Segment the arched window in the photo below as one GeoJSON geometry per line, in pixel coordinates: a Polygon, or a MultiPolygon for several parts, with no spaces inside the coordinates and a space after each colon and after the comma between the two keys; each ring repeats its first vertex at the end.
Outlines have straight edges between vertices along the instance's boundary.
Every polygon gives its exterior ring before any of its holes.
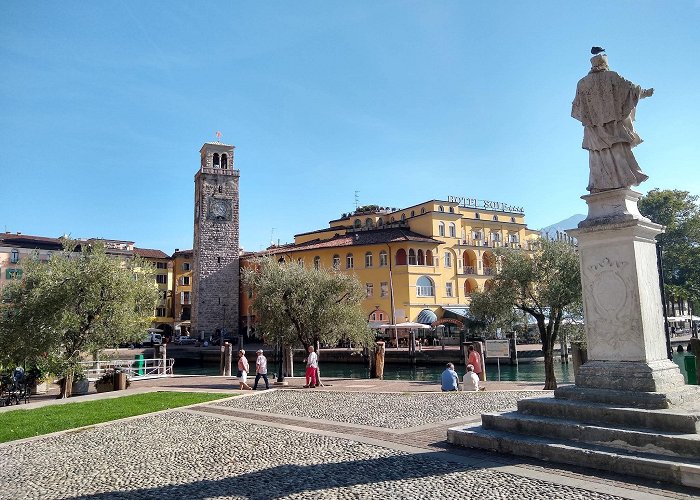
{"type": "Polygon", "coordinates": [[[226,153],[223,153],[221,156],[221,168],[223,169],[227,169],[228,167],[228,158],[226,153]]]}
{"type": "Polygon", "coordinates": [[[473,280],[466,280],[464,284],[464,294],[467,296],[473,293],[474,292],[478,291],[478,287],[475,281],[473,280]]]}
{"type": "Polygon", "coordinates": [[[429,277],[425,276],[418,277],[416,284],[416,295],[419,297],[429,297],[434,296],[434,283],[429,277]]]}
{"type": "Polygon", "coordinates": [[[372,252],[366,252],[365,257],[365,266],[366,268],[370,268],[373,267],[373,256],[372,252]]]}
{"type": "Polygon", "coordinates": [[[218,153],[214,153],[213,156],[213,167],[215,168],[219,168],[220,166],[220,160],[219,155],[218,153]]]}
{"type": "Polygon", "coordinates": [[[340,258],[338,254],[336,254],[333,256],[332,265],[333,269],[337,269],[336,270],[340,268],[340,258]]]}
{"type": "Polygon", "coordinates": [[[378,220],[377,225],[380,229],[381,228],[384,226],[384,222],[383,218],[380,217],[378,220]]]}
{"type": "Polygon", "coordinates": [[[440,205],[439,206],[438,208],[439,212],[444,212],[444,206],[440,205]]]}
{"type": "Polygon", "coordinates": [[[409,249],[408,258],[408,264],[411,265],[416,265],[416,255],[414,250],[413,249],[409,249]]]}
{"type": "Polygon", "coordinates": [[[417,264],[420,265],[425,265],[425,263],[424,254],[422,249],[419,249],[417,253],[417,264]]]}
{"type": "Polygon", "coordinates": [[[13,248],[11,251],[11,258],[10,262],[14,264],[19,262],[20,257],[19,250],[13,248]]]}
{"type": "Polygon", "coordinates": [[[410,217],[414,217],[415,216],[415,212],[416,211],[412,210],[410,215],[412,216],[410,217]]]}
{"type": "Polygon", "coordinates": [[[438,236],[443,237],[445,236],[445,226],[444,222],[440,222],[438,226],[438,236]]]}
{"type": "Polygon", "coordinates": [[[393,216],[390,218],[390,222],[393,222],[391,223],[395,222],[395,218],[393,216]]]}
{"type": "Polygon", "coordinates": [[[425,209],[423,206],[421,209],[421,214],[425,214],[425,209]]]}
{"type": "Polygon", "coordinates": [[[426,253],[426,265],[431,266],[433,266],[434,265],[433,260],[433,254],[431,250],[427,250],[426,253]]]}
{"type": "Polygon", "coordinates": [[[356,219],[354,222],[354,227],[357,228],[361,228],[362,224],[361,220],[360,219],[356,219]]]}
{"type": "Polygon", "coordinates": [[[475,213],[475,217],[476,219],[480,219],[480,215],[477,211],[477,213],[475,213]]]}
{"type": "Polygon", "coordinates": [[[493,215],[493,221],[498,221],[498,217],[497,215],[493,215]]]}
{"type": "Polygon", "coordinates": [[[456,238],[456,226],[454,223],[450,223],[449,226],[449,236],[453,238],[456,238]]]}
{"type": "Polygon", "coordinates": [[[320,268],[320,256],[315,256],[314,259],[314,269],[319,270],[320,268]]]}
{"type": "Polygon", "coordinates": [[[284,263],[285,261],[284,257],[280,257],[278,260],[278,263],[284,263]]]}
{"type": "Polygon", "coordinates": [[[297,260],[297,264],[300,266],[303,266],[304,265],[304,261],[303,258],[298,258],[297,260]]]}
{"type": "Polygon", "coordinates": [[[450,214],[451,213],[454,213],[455,212],[454,207],[451,206],[449,209],[450,214]]]}
{"type": "Polygon", "coordinates": [[[404,213],[402,213],[401,216],[401,221],[405,221],[406,217],[404,213]]]}
{"type": "Polygon", "coordinates": [[[354,268],[354,260],[353,255],[352,253],[348,253],[346,256],[346,267],[347,269],[351,269],[354,268]]]}
{"type": "Polygon", "coordinates": [[[373,222],[371,218],[367,218],[365,221],[365,226],[367,229],[371,229],[373,226],[373,222]]]}
{"type": "Polygon", "coordinates": [[[406,251],[403,249],[399,249],[396,253],[396,265],[406,265],[407,263],[406,251]]]}
{"type": "Polygon", "coordinates": [[[516,222],[516,218],[515,217],[511,217],[510,219],[512,223],[515,223],[516,222]]]}
{"type": "Polygon", "coordinates": [[[387,252],[383,250],[379,252],[379,265],[380,267],[384,267],[388,265],[387,252]]]}

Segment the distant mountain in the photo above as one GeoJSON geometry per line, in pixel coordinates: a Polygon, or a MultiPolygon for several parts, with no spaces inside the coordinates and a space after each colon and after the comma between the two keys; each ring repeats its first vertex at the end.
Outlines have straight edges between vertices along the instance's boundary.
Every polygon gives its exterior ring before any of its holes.
{"type": "Polygon", "coordinates": [[[548,233],[551,237],[555,235],[557,231],[562,232],[567,230],[572,229],[577,227],[579,222],[583,221],[587,216],[580,214],[575,214],[566,219],[563,220],[545,227],[540,230],[540,234],[544,235],[548,233]]]}

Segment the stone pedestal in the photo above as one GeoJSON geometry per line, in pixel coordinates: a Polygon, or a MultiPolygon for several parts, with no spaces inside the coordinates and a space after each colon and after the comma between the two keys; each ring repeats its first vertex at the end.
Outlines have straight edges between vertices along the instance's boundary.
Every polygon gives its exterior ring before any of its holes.
{"type": "Polygon", "coordinates": [[[643,217],[638,211],[637,202],[642,194],[628,189],[617,189],[583,196],[589,207],[589,216],[568,234],[577,238],[580,255],[584,309],[588,347],[588,362],[581,366],[576,382],[577,387],[584,388],[650,392],[676,391],[684,386],[684,381],[679,369],[667,356],[662,305],[658,274],[655,237],[663,231],[663,227],[643,217]]]}

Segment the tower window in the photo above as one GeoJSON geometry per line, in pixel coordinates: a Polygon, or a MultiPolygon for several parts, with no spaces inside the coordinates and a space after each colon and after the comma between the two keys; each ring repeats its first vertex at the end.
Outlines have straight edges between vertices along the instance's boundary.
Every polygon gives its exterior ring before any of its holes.
{"type": "Polygon", "coordinates": [[[222,193],[222,187],[220,184],[218,187],[218,192],[221,193],[222,193]]]}
{"type": "Polygon", "coordinates": [[[215,168],[219,168],[220,166],[220,158],[218,153],[214,153],[213,156],[213,167],[215,168]]]}
{"type": "Polygon", "coordinates": [[[227,169],[228,167],[228,161],[227,154],[223,153],[221,156],[221,168],[223,169],[227,169]]]}

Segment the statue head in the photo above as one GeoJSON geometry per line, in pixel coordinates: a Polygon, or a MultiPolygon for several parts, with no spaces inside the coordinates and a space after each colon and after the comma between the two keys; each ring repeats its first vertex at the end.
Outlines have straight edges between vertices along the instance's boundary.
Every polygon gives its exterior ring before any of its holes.
{"type": "Polygon", "coordinates": [[[607,55],[605,54],[597,54],[590,59],[592,68],[591,67],[591,72],[595,72],[609,70],[607,55]]]}

